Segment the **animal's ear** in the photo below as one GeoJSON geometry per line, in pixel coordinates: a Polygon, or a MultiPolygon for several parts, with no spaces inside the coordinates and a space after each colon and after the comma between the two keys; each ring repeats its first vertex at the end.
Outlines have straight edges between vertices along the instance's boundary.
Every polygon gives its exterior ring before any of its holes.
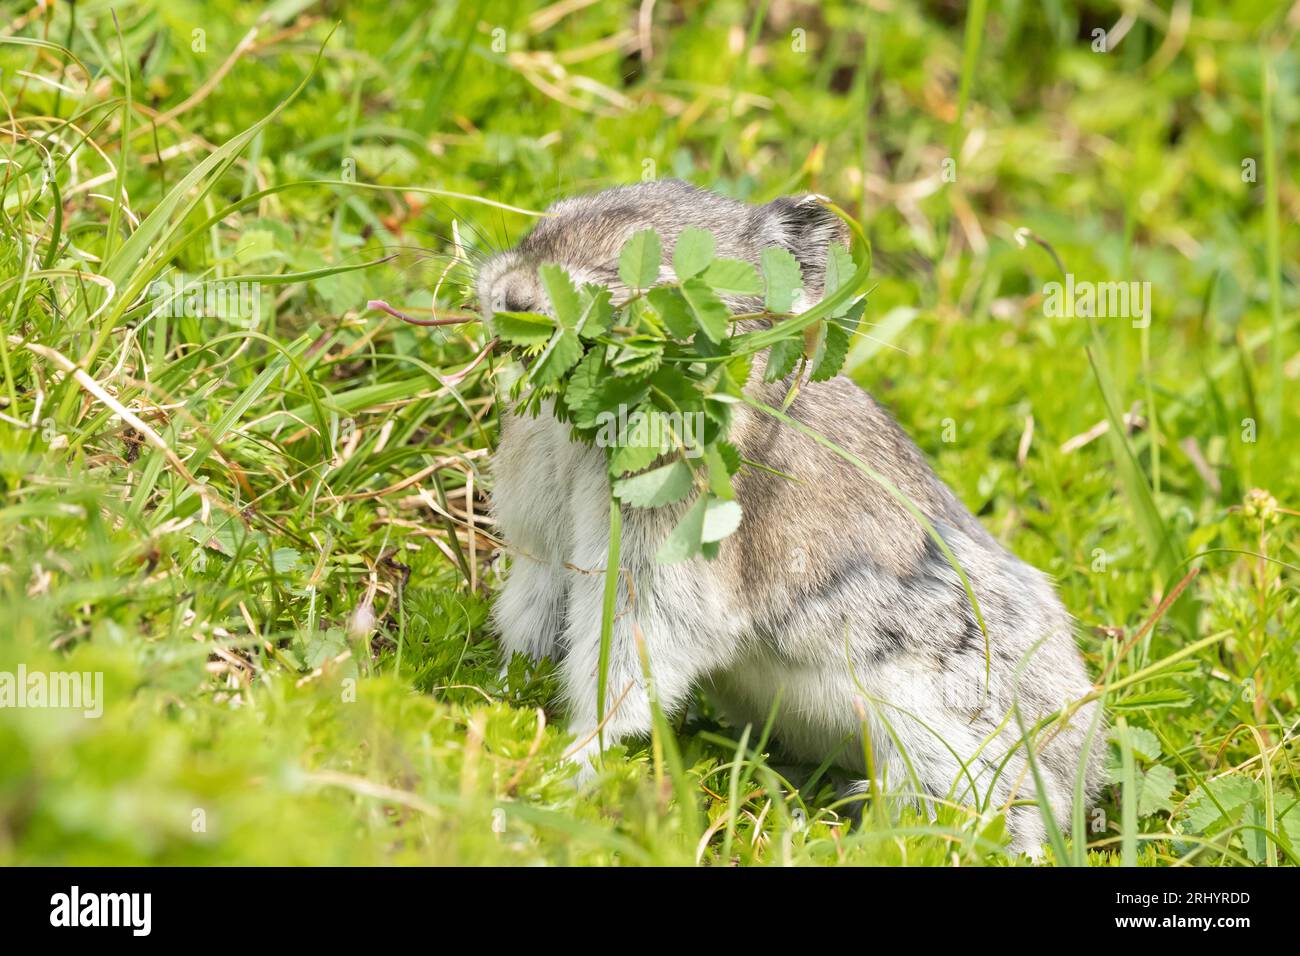
{"type": "Polygon", "coordinates": [[[801,196],[781,197],[759,208],[764,217],[763,236],[768,243],[779,245],[792,253],[798,261],[806,281],[820,287],[824,274],[828,247],[833,242],[839,242],[847,248],[850,244],[851,235],[845,222],[825,205],[826,197],[815,194],[806,194],[801,196]]]}

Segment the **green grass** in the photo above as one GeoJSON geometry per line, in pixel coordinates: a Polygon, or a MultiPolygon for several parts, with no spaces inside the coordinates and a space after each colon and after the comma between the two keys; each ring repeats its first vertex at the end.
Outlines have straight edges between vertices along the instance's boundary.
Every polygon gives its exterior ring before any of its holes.
{"type": "Polygon", "coordinates": [[[1122,13],[1112,5],[944,4],[656,4],[647,57],[635,4],[596,4],[578,11],[484,0],[441,5],[143,2],[89,3],[0,7],[0,671],[101,671],[106,705],[98,720],[61,710],[0,708],[0,863],[1027,864],[1007,854],[999,807],[943,806],[933,821],[877,799],[851,831],[833,769],[786,766],[766,728],[726,726],[703,696],[682,718],[658,714],[654,738],[615,749],[594,789],[575,793],[551,667],[501,662],[485,621],[501,565],[486,508],[486,451],[496,441],[491,359],[456,379],[483,345],[475,324],[416,329],[365,305],[380,297],[409,312],[459,309],[472,298],[472,263],[523,235],[535,210],[564,194],[671,174],[753,201],[813,189],[862,214],[875,280],[851,375],[889,405],[957,493],[1007,546],[1056,578],[1110,715],[1113,780],[1098,808],[1080,808],[1047,849],[1043,864],[1294,865],[1300,838],[1295,734],[1300,675],[1300,507],[1297,301],[1300,60],[1284,9],[1249,1],[1196,4],[1189,19],[1148,4],[1109,53],[1092,52],[1093,29],[1113,30],[1122,13]],[[1057,261],[1082,281],[1151,281],[1152,324],[1047,317],[1043,284],[1061,279],[1057,261]],[[259,289],[257,315],[160,313],[148,288],[175,275],[259,289]]]}

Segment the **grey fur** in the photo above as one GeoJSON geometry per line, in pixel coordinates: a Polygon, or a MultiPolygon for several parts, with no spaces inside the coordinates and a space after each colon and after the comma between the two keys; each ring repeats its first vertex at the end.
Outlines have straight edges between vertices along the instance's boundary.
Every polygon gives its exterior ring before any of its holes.
{"type": "MultiPolygon", "coordinates": [[[[935,475],[916,446],[877,401],[847,379],[805,384],[788,413],[863,459],[902,490],[937,527],[971,579],[988,627],[990,673],[986,692],[984,640],[956,572],[916,521],[871,478],[788,427],[746,407],[737,411],[731,436],[745,457],[800,479],[796,483],[756,468],[742,469],[735,486],[746,517],[713,562],[660,565],[653,555],[685,505],[652,511],[624,508],[623,564],[635,586],[622,588],[610,664],[607,741],[649,732],[651,713],[635,643],[645,640],[658,698],[669,713],[682,708],[696,686],[705,686],[733,720],[761,725],[779,693],[776,742],[797,759],[818,763],[834,752],[838,764],[864,776],[863,720],[870,733],[875,772],[889,789],[927,806],[937,798],[994,809],[1036,796],[1015,719],[1007,719],[1014,698],[1026,727],[1091,690],[1068,616],[1047,578],[1004,549],[935,475]],[[919,779],[911,779],[902,749],[919,779]]],[[[601,576],[608,540],[608,483],[602,450],[571,443],[565,426],[549,415],[519,417],[507,412],[493,468],[495,512],[511,553],[511,569],[492,615],[505,651],[560,657],[563,687],[579,742],[595,731],[601,576]]],[[[560,202],[516,248],[491,259],[480,275],[480,302],[487,313],[506,308],[548,310],[535,270],[550,261],[626,296],[617,274],[618,251],[636,229],[655,228],[665,249],[663,277],[671,279],[671,248],[682,229],[694,224],[715,234],[718,255],[758,262],[764,247],[782,245],[799,259],[805,275],[804,309],[820,297],[827,244],[848,239],[844,225],[812,197],[786,198],[755,207],[671,180],[614,189],[560,202]]],[[[1088,798],[1101,785],[1100,743],[1083,752],[1096,705],[1087,705],[1034,749],[1056,819],[1065,825],[1079,767],[1083,765],[1088,798]]],[[[1007,813],[1016,847],[1034,853],[1046,834],[1036,808],[1016,805],[1007,813]]],[[[790,383],[761,383],[761,362],[749,390],[770,405],[780,405],[790,383]]],[[[597,744],[588,739],[577,754],[584,777],[597,744]]]]}

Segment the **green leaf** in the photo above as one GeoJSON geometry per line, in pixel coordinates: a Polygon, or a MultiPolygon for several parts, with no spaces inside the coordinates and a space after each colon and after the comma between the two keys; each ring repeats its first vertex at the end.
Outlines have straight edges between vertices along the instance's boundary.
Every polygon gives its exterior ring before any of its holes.
{"type": "Polygon", "coordinates": [[[1174,809],[1171,798],[1176,782],[1176,774],[1172,769],[1161,764],[1156,764],[1146,771],[1141,778],[1138,808],[1139,816],[1147,816],[1160,811],[1168,813],[1174,809]]]}
{"type": "Polygon", "coordinates": [[[708,498],[702,494],[685,513],[667,537],[657,553],[656,560],[661,563],[674,563],[691,559],[700,554],[708,498]]]}
{"type": "Polygon", "coordinates": [[[678,501],[685,497],[693,487],[692,469],[684,462],[680,460],[659,468],[614,482],[613,492],[620,501],[640,508],[658,507],[678,501]]]}
{"type": "Polygon", "coordinates": [[[742,457],[737,447],[728,441],[719,440],[712,447],[716,448],[726,467],[728,473],[733,476],[738,472],[742,463],[742,457]]]}
{"type": "MultiPolygon", "coordinates": [[[[856,268],[851,256],[843,244],[836,242],[829,245],[824,282],[823,297],[828,297],[851,279],[856,268]]],[[[831,318],[842,316],[848,309],[851,302],[843,302],[829,313],[831,318]]]]}
{"type": "Polygon", "coordinates": [[[610,362],[611,368],[617,376],[641,376],[651,373],[659,367],[662,360],[664,346],[662,340],[651,336],[637,336],[625,340],[615,353],[610,362]]]}
{"type": "Polygon", "coordinates": [[[319,631],[308,639],[304,651],[304,661],[306,666],[313,669],[321,666],[325,661],[338,656],[348,649],[346,634],[342,628],[335,627],[323,631],[319,631]]]}
{"type": "Polygon", "coordinates": [[[610,454],[610,472],[614,475],[624,475],[644,470],[648,467],[669,448],[633,442],[617,445],[610,454]]]}
{"type": "Polygon", "coordinates": [[[714,260],[703,273],[702,277],[709,286],[718,292],[742,295],[759,295],[763,293],[764,287],[758,273],[750,263],[740,260],[723,258],[714,260]]]}
{"type": "Polygon", "coordinates": [[[721,446],[728,444],[724,442],[717,442],[706,446],[704,456],[707,467],[710,493],[718,499],[729,500],[734,498],[734,489],[731,479],[732,471],[727,460],[722,451],[721,446]]]}
{"type": "Polygon", "coordinates": [[[541,344],[549,341],[556,331],[556,323],[550,317],[534,313],[510,312],[497,312],[492,319],[492,323],[498,336],[508,343],[527,347],[541,344]]]}
{"type": "Polygon", "coordinates": [[[609,331],[613,315],[610,292],[607,288],[589,283],[583,286],[579,294],[580,313],[574,328],[583,338],[592,339],[609,331]]]}
{"type": "MultiPolygon", "coordinates": [[[[1130,743],[1133,750],[1150,762],[1158,760],[1162,753],[1161,746],[1157,737],[1153,732],[1144,728],[1130,725],[1127,729],[1130,743]]],[[[1116,733],[1112,730],[1111,736],[1112,740],[1116,740],[1116,733]]]]}
{"type": "Polygon", "coordinates": [[[643,470],[653,463],[658,457],[671,449],[670,439],[667,430],[657,418],[661,413],[652,406],[644,405],[635,408],[624,423],[618,423],[619,429],[610,429],[614,433],[606,438],[604,444],[614,447],[610,462],[612,474],[620,475],[643,470]]]}
{"type": "MultiPolygon", "coordinates": [[[[645,399],[649,389],[645,379],[617,376],[610,373],[602,349],[595,349],[588,354],[570,376],[564,391],[564,401],[570,412],[575,427],[584,430],[596,429],[604,421],[617,421],[618,408],[636,409],[645,399]]],[[[603,447],[616,447],[620,436],[612,430],[605,433],[601,439],[603,447]]]]}
{"type": "Polygon", "coordinates": [[[1224,822],[1224,818],[1214,800],[1226,811],[1230,818],[1235,818],[1237,810],[1254,798],[1258,792],[1258,785],[1247,776],[1231,775],[1208,782],[1204,787],[1198,786],[1191,795],[1187,817],[1188,824],[1195,832],[1202,833],[1224,822]],[[1205,793],[1207,787],[1214,799],[1205,793]]]}
{"type": "Polygon", "coordinates": [[[668,411],[692,412],[702,410],[705,398],[700,380],[688,376],[678,365],[666,365],[655,372],[650,381],[658,394],[660,406],[668,411]]]}
{"type": "Polygon", "coordinates": [[[235,260],[242,265],[273,257],[278,254],[277,238],[270,230],[262,229],[248,229],[241,234],[235,253],[235,260]]]}
{"type": "Polygon", "coordinates": [[[581,313],[581,307],[578,295],[569,276],[562,267],[552,264],[546,264],[539,267],[538,271],[539,277],[544,287],[559,325],[566,329],[576,329],[581,313]]]}
{"type": "Polygon", "coordinates": [[[301,563],[301,553],[295,549],[289,548],[276,548],[272,553],[272,565],[277,573],[286,574],[298,568],[301,563]]]}
{"type": "Polygon", "coordinates": [[[665,286],[661,286],[650,290],[647,295],[650,304],[673,338],[684,341],[689,339],[696,333],[696,326],[689,307],[679,290],[665,286]]]}
{"type": "Polygon", "coordinates": [[[790,252],[780,247],[770,247],[762,251],[761,260],[763,273],[766,280],[765,306],[768,311],[776,313],[786,313],[790,311],[797,293],[802,288],[803,280],[798,262],[790,252]]]}
{"type": "Polygon", "coordinates": [[[581,343],[576,333],[568,329],[562,329],[557,332],[530,370],[530,379],[536,386],[544,386],[558,381],[582,358],[583,352],[581,343]]]}
{"type": "Polygon", "coordinates": [[[779,341],[770,348],[766,368],[762,379],[767,382],[777,381],[784,378],[793,371],[799,359],[802,355],[803,345],[802,337],[797,335],[779,341]]]}
{"type": "Polygon", "coordinates": [[[602,387],[608,377],[604,368],[602,350],[591,350],[571,375],[564,396],[564,401],[576,427],[589,428],[596,426],[596,417],[603,408],[602,387]]]}
{"type": "Polygon", "coordinates": [[[1293,850],[1300,849],[1300,803],[1296,802],[1295,795],[1288,791],[1283,790],[1278,792],[1275,805],[1285,807],[1279,814],[1279,822],[1289,841],[1293,850]]]}
{"type": "Polygon", "coordinates": [[[842,367],[848,352],[851,339],[850,334],[839,324],[833,322],[827,325],[825,338],[816,361],[809,376],[811,381],[825,381],[835,377],[842,367]]]}
{"type": "Polygon", "coordinates": [[[742,516],[742,510],[740,504],[733,500],[719,500],[710,498],[706,507],[701,537],[702,541],[708,543],[720,541],[735,531],[739,526],[742,516]]]}
{"type": "Polygon", "coordinates": [[[711,232],[694,226],[681,230],[673,249],[673,267],[679,282],[683,281],[704,271],[714,259],[715,240],[711,232]]]}
{"type": "Polygon", "coordinates": [[[620,254],[619,271],[620,277],[627,286],[634,289],[650,289],[658,280],[661,258],[661,247],[658,235],[651,229],[636,231],[624,246],[620,254]]]}
{"type": "Polygon", "coordinates": [[[696,323],[710,341],[714,343],[721,342],[727,335],[730,313],[726,306],[708,286],[699,278],[687,279],[680,289],[690,308],[696,323]]]}
{"type": "Polygon", "coordinates": [[[1254,864],[1264,864],[1268,857],[1270,838],[1264,831],[1270,828],[1262,801],[1247,803],[1242,819],[1243,829],[1240,834],[1247,857],[1254,864]]]}

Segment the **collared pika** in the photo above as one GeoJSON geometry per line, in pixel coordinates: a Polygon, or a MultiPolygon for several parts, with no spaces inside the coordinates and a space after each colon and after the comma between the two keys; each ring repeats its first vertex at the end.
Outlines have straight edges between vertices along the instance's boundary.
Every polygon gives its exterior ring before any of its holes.
{"type": "MultiPolygon", "coordinates": [[[[818,764],[827,759],[866,778],[865,726],[874,776],[890,791],[929,809],[939,800],[1006,812],[1014,848],[1034,852],[1046,837],[1021,733],[1091,690],[1068,616],[1047,577],[1004,549],[933,472],[915,444],[871,396],[843,377],[802,386],[787,413],[860,458],[904,492],[937,529],[968,575],[986,623],[988,650],[960,577],[929,535],[877,482],[809,438],[749,406],[737,410],[730,437],[746,460],[767,466],[741,468],[735,490],[745,518],[714,559],[662,564],[654,556],[686,504],[658,509],[624,508],[620,590],[608,667],[606,742],[650,732],[651,712],[637,644],[643,639],[658,700],[669,714],[682,709],[695,688],[704,687],[732,721],[762,726],[779,697],[773,733],[777,747],[797,760],[818,764]]],[[[546,405],[536,417],[503,411],[500,446],[492,461],[494,511],[509,552],[509,570],[492,615],[504,652],[557,658],[573,734],[589,741],[575,754],[584,777],[597,750],[597,689],[604,565],[608,550],[610,484],[604,449],[574,442],[546,405]]],[[[479,272],[479,301],[489,322],[494,311],[549,311],[536,269],[544,263],[559,263],[577,280],[608,285],[616,302],[628,293],[618,276],[619,251],[635,230],[655,229],[665,251],[662,279],[672,279],[670,250],[684,227],[699,226],[715,235],[717,255],[758,263],[765,247],[782,246],[798,259],[805,282],[797,308],[808,308],[820,298],[828,245],[849,239],[843,223],[814,197],[783,198],[757,207],[671,180],[634,185],[561,201],[515,248],[491,258],[479,272]]],[[[1101,784],[1102,729],[1093,702],[1033,734],[1038,776],[1056,820],[1066,824],[1079,774],[1088,800],[1101,784]]],[[[747,389],[767,405],[780,406],[792,383],[761,381],[761,359],[747,389]]],[[[736,312],[755,304],[732,300],[736,312]]]]}

